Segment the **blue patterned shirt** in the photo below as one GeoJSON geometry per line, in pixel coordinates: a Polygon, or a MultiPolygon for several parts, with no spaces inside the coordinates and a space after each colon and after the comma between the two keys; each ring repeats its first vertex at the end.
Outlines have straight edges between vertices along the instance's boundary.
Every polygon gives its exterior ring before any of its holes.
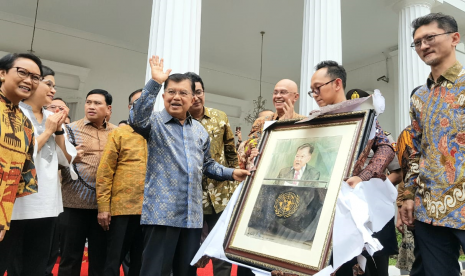
{"type": "Polygon", "coordinates": [[[431,76],[427,79],[427,84],[418,89],[411,99],[412,138],[413,146],[412,153],[409,158],[409,164],[410,170],[407,175],[409,181],[405,183],[404,200],[413,199],[415,203],[415,218],[420,221],[435,225],[465,230],[465,108],[465,68],[457,62],[447,70],[434,82],[431,76]]]}
{"type": "Polygon", "coordinates": [[[216,180],[232,180],[233,169],[227,168],[215,162],[210,155],[210,140],[208,134],[203,126],[189,115],[183,124],[173,117],[164,109],[159,112],[153,111],[156,98],[162,86],[153,80],[149,80],[140,97],[134,104],[130,112],[129,123],[135,130],[147,139],[148,153],[147,170],[145,184],[143,205],[141,219],[141,225],[161,225],[186,228],[202,228],[203,224],[202,193],[202,173],[216,180]]]}

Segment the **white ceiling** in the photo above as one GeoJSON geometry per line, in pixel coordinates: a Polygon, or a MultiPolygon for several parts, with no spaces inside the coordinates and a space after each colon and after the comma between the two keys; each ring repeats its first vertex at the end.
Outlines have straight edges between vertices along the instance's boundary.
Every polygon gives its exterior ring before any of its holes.
{"type": "MultiPolygon", "coordinates": [[[[290,78],[300,82],[300,67],[303,7],[303,0],[202,0],[201,69],[210,69],[253,79],[259,79],[260,49],[260,31],[265,31],[264,43],[263,82],[274,83],[277,79],[290,78]]],[[[147,52],[150,27],[150,21],[152,0],[139,0],[135,1],[119,0],[104,1],[86,0],[75,1],[41,0],[37,20],[64,26],[130,44],[133,50],[143,53],[147,52]]],[[[385,5],[385,0],[341,0],[342,14],[343,64],[351,64],[380,55],[389,48],[397,45],[398,18],[396,13],[385,5]]],[[[17,15],[34,19],[36,4],[36,0],[0,0],[1,12],[17,15]]],[[[434,9],[455,15],[463,27],[463,14],[446,3],[434,9]]]]}

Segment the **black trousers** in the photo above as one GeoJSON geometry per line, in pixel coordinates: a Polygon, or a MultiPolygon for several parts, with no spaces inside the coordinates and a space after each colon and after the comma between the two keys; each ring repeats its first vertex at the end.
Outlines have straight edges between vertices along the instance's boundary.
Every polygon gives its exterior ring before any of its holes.
{"type": "Polygon", "coordinates": [[[414,252],[413,252],[415,259],[412,265],[411,271],[410,272],[410,276],[423,276],[425,275],[422,258],[420,254],[420,252],[419,247],[417,243],[417,239],[415,239],[415,230],[413,229],[411,230],[414,237],[414,252]]]}
{"type": "MultiPolygon", "coordinates": [[[[230,276],[231,272],[232,266],[230,263],[217,259],[216,259],[212,261],[214,276],[230,276]]],[[[207,233],[210,233],[212,229],[213,229],[220,217],[222,213],[221,211],[220,213],[208,214],[204,215],[204,225],[207,229],[207,233]]]]}
{"type": "Polygon", "coordinates": [[[458,261],[461,246],[465,249],[465,231],[446,227],[436,226],[415,220],[415,233],[414,237],[415,241],[415,247],[417,247],[421,256],[424,270],[424,275],[428,276],[432,275],[437,276],[456,276],[461,275],[460,268],[458,261]]]}
{"type": "Polygon", "coordinates": [[[142,262],[143,240],[142,229],[140,223],[140,215],[122,215],[120,216],[112,216],[111,222],[107,236],[108,236],[107,243],[107,256],[104,273],[105,276],[120,276],[120,267],[125,257],[129,252],[130,261],[129,270],[127,275],[132,276],[139,276],[142,262]]]}
{"type": "Polygon", "coordinates": [[[4,274],[5,270],[8,270],[8,276],[31,275],[44,276],[46,265],[51,245],[52,233],[55,217],[47,218],[21,220],[11,220],[10,230],[6,232],[4,239],[0,244],[0,275],[4,274]]]}
{"type": "Polygon", "coordinates": [[[60,246],[60,242],[61,228],[60,217],[62,216],[62,212],[56,219],[54,228],[52,232],[52,239],[50,252],[48,261],[47,262],[45,274],[47,276],[53,276],[52,272],[57,260],[58,256],[59,256],[61,251],[60,246]]]}
{"type": "Polygon", "coordinates": [[[60,220],[62,227],[61,239],[63,252],[62,252],[58,276],[80,276],[80,272],[85,244],[87,237],[88,243],[88,251],[89,267],[88,272],[89,276],[99,276],[103,274],[106,257],[106,234],[98,223],[97,219],[98,211],[95,209],[84,209],[64,208],[64,212],[60,220]]]}
{"type": "Polygon", "coordinates": [[[174,276],[196,276],[197,268],[189,265],[198,250],[200,246],[201,228],[183,228],[155,225],[142,225],[142,229],[144,236],[144,247],[141,272],[140,275],[161,276],[170,276],[171,270],[174,276]]]}

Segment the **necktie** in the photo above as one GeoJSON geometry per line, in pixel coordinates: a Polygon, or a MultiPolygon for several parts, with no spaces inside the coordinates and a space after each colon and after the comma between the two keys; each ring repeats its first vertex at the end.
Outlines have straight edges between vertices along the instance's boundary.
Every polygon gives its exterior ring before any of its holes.
{"type": "MultiPolygon", "coordinates": [[[[294,180],[298,180],[298,178],[300,171],[297,171],[296,169],[294,176],[294,180]]],[[[299,183],[296,181],[295,181],[292,183],[296,185],[299,183]]]]}

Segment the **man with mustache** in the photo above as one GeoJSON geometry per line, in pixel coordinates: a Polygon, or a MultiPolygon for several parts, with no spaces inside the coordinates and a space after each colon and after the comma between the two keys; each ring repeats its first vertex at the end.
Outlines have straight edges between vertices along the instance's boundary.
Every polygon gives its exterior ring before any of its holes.
{"type": "Polygon", "coordinates": [[[238,150],[239,164],[241,168],[246,168],[253,149],[258,145],[265,122],[266,121],[291,119],[304,118],[305,116],[298,114],[294,111],[294,106],[299,97],[298,86],[294,81],[287,79],[281,79],[275,86],[272,101],[277,111],[271,116],[269,115],[259,118],[254,122],[247,141],[245,143],[243,149],[238,150]]]}

